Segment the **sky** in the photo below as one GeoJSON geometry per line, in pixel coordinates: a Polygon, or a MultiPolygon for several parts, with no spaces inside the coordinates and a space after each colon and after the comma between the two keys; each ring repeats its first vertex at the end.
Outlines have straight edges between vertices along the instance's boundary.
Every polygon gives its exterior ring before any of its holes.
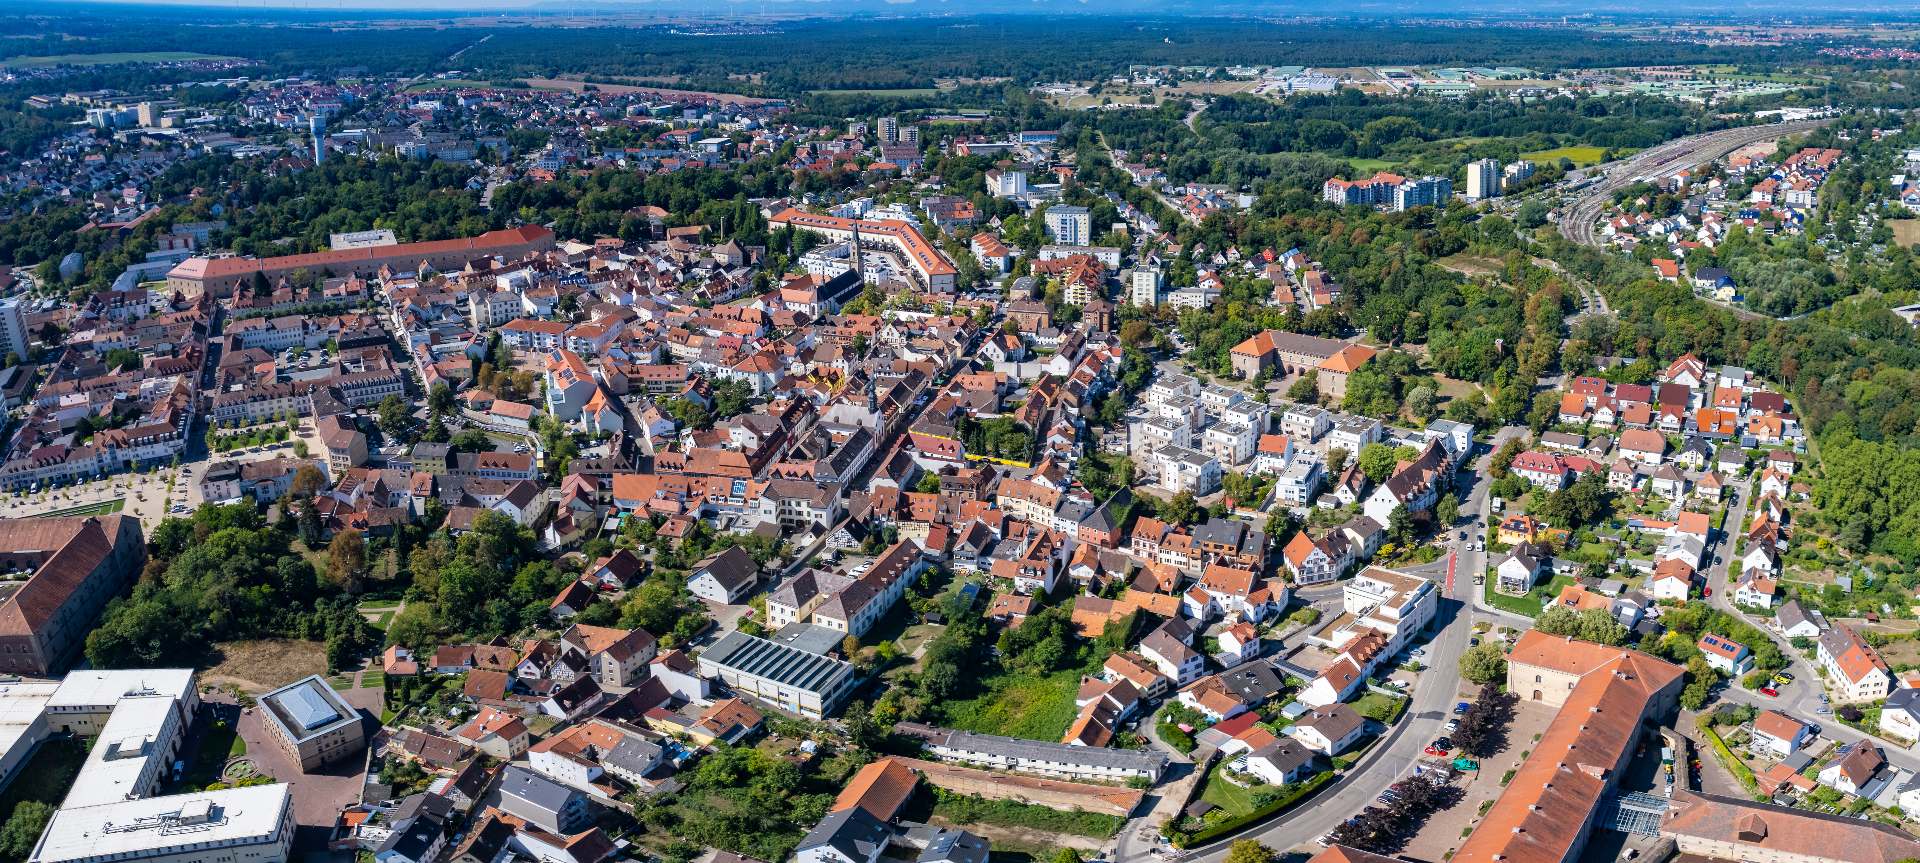
{"type": "Polygon", "coordinates": [[[1727,17],[1781,15],[1816,18],[1840,15],[1891,15],[1916,18],[1920,11],[1913,3],[1890,0],[1841,0],[1810,7],[1801,0],[1620,0],[1597,7],[1586,0],[1175,0],[289,0],[70,0],[73,5],[85,7],[198,7],[213,10],[277,9],[316,12],[379,10],[396,12],[471,13],[512,10],[566,14],[653,13],[707,17],[808,14],[953,15],[1019,12],[1054,14],[1148,14],[1158,12],[1187,15],[1251,14],[1258,15],[1310,14],[1369,17],[1470,15],[1474,16],[1577,15],[1598,11],[1614,16],[1641,14],[1727,17]]]}

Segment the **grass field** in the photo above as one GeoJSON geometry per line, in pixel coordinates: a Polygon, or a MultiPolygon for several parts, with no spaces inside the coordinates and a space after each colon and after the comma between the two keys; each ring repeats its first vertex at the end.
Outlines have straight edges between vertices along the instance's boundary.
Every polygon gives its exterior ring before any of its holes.
{"type": "Polygon", "coordinates": [[[1377,172],[1393,168],[1398,163],[1376,158],[1369,158],[1351,157],[1346,160],[1355,170],[1365,175],[1370,175],[1377,172]]]}
{"type": "Polygon", "coordinates": [[[1228,759],[1223,759],[1210,770],[1199,798],[1213,804],[1234,816],[1242,816],[1254,811],[1251,788],[1235,783],[1226,776],[1228,759]]]}
{"type": "Polygon", "coordinates": [[[1563,158],[1571,160],[1576,166],[1584,166],[1601,163],[1605,155],[1605,148],[1590,146],[1570,146],[1522,154],[1522,158],[1536,162],[1556,162],[1563,158]]]}
{"type": "Polygon", "coordinates": [[[85,66],[136,63],[153,63],[196,60],[232,60],[241,58],[182,51],[104,53],[14,57],[0,62],[0,66],[11,68],[63,65],[85,66]]]}
{"type": "Polygon", "coordinates": [[[1516,597],[1494,590],[1495,578],[1490,574],[1484,586],[1485,596],[1490,605],[1503,610],[1531,617],[1539,616],[1545,602],[1550,598],[1558,595],[1564,587],[1573,583],[1574,579],[1570,576],[1556,576],[1537,586],[1526,595],[1516,597]]]}
{"type": "Polygon", "coordinates": [[[232,683],[248,691],[256,693],[268,691],[312,674],[324,674],[326,670],[325,648],[323,642],[280,639],[229,642],[217,645],[223,659],[203,674],[204,681],[212,683],[232,683]]]}
{"type": "Polygon", "coordinates": [[[947,725],[959,729],[1029,739],[1057,741],[1066,733],[1076,713],[1075,699],[1078,687],[1079,672],[1069,670],[1038,678],[1006,674],[986,681],[984,691],[975,698],[947,703],[946,707],[947,725]]]}
{"type": "Polygon", "coordinates": [[[1889,220],[1887,223],[1893,232],[1896,243],[1910,247],[1920,247],[1920,219],[1889,220]]]}
{"type": "Polygon", "coordinates": [[[113,514],[124,509],[125,501],[122,497],[112,500],[68,508],[39,514],[35,517],[66,517],[113,514]]]}

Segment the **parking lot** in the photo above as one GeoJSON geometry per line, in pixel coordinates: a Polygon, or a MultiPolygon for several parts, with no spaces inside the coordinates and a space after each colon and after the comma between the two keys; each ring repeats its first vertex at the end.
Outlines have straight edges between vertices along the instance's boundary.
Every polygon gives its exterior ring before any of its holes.
{"type": "MultiPolygon", "coordinates": [[[[1464,837],[1479,820],[1483,807],[1490,806],[1503,790],[1501,779],[1510,770],[1517,768],[1532,745],[1535,737],[1543,732],[1555,715],[1555,710],[1536,703],[1522,702],[1516,706],[1513,720],[1509,726],[1505,746],[1495,754],[1482,760],[1478,771],[1465,772],[1453,781],[1466,794],[1460,803],[1450,809],[1432,815],[1418,833],[1400,853],[1413,859],[1443,860],[1464,841],[1464,837]]],[[[1469,685],[1463,685],[1458,701],[1471,701],[1478,692],[1469,685]]]]}

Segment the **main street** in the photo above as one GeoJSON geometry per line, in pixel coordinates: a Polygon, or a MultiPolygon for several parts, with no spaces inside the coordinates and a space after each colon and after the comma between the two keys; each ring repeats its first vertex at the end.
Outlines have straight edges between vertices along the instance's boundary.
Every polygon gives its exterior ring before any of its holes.
{"type": "MultiPolygon", "coordinates": [[[[1314,841],[1369,805],[1393,783],[1412,771],[1427,744],[1441,735],[1452,705],[1461,699],[1456,667],[1467,646],[1473,617],[1486,615],[1475,608],[1474,576],[1486,570],[1485,544],[1472,542],[1485,531],[1490,489],[1484,475],[1492,454],[1505,440],[1526,432],[1521,426],[1498,429],[1491,443],[1458,477],[1469,486],[1461,512],[1479,515],[1474,524],[1445,526],[1435,540],[1452,548],[1445,559],[1426,569],[1439,585],[1441,600],[1426,646],[1425,666],[1404,717],[1378,740],[1353,767],[1324,790],[1290,810],[1247,831],[1190,851],[1179,859],[1221,863],[1233,841],[1252,838],[1282,850],[1314,841]],[[1456,531],[1467,530],[1468,541],[1458,541],[1456,531]]],[[[1506,613],[1494,612],[1504,623],[1517,624],[1506,613]]],[[[1129,863],[1129,857],[1118,856],[1119,863],[1129,863]]]]}

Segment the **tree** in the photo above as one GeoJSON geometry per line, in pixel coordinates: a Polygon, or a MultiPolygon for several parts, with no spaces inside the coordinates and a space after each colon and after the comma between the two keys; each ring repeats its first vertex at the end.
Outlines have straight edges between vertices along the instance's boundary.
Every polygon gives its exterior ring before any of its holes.
{"type": "Polygon", "coordinates": [[[444,383],[435,383],[429,390],[427,400],[428,407],[431,412],[438,415],[444,415],[452,412],[455,404],[454,396],[450,387],[444,383]]]}
{"type": "Polygon", "coordinates": [[[1170,498],[1160,509],[1161,518],[1170,523],[1182,525],[1192,524],[1198,520],[1198,507],[1192,492],[1182,491],[1170,498]]]}
{"type": "Polygon", "coordinates": [[[1449,489],[1441,493],[1435,506],[1435,517],[1438,524],[1444,527],[1452,524],[1457,520],[1459,513],[1459,502],[1457,496],[1449,489]]]}
{"type": "Polygon", "coordinates": [[[1506,679],[1507,659],[1499,643],[1486,641],[1468,649],[1459,659],[1460,676],[1472,682],[1484,685],[1497,683],[1506,679]]]}
{"type": "Polygon", "coordinates": [[[1278,856],[1273,849],[1256,840],[1245,839],[1233,842],[1226,856],[1226,863],[1276,863],[1278,856]]]}
{"type": "Polygon", "coordinates": [[[1397,504],[1389,514],[1389,521],[1386,526],[1389,539],[1397,545],[1405,546],[1413,537],[1413,528],[1412,517],[1405,504],[1397,504]]]}
{"type": "Polygon", "coordinates": [[[0,829],[0,859],[11,860],[24,860],[33,850],[56,810],[51,804],[34,800],[24,800],[19,802],[0,829]]]}
{"type": "Polygon", "coordinates": [[[1318,388],[1318,370],[1312,370],[1298,377],[1289,387],[1285,396],[1292,401],[1304,404],[1312,404],[1317,402],[1319,397],[1318,388]]]}
{"type": "Polygon", "coordinates": [[[1423,420],[1432,417],[1435,411],[1436,392],[1431,385],[1423,383],[1412,388],[1407,395],[1406,403],[1409,414],[1416,419],[1423,420]]]}
{"type": "Polygon", "coordinates": [[[1376,442],[1366,444],[1360,452],[1357,463],[1359,469],[1374,485],[1383,482],[1391,476],[1398,460],[1395,449],[1385,444],[1376,442]]]}
{"type": "Polygon", "coordinates": [[[348,593],[353,594],[360,592],[366,565],[366,552],[364,538],[361,531],[349,528],[337,532],[328,546],[328,579],[348,593]]]}
{"type": "Polygon", "coordinates": [[[411,424],[409,405],[397,395],[389,394],[377,406],[378,423],[382,431],[391,437],[399,437],[411,424]]]}
{"type": "Polygon", "coordinates": [[[1336,476],[1344,471],[1351,456],[1350,451],[1343,447],[1335,447],[1327,453],[1327,474],[1336,476]]]}
{"type": "Polygon", "coordinates": [[[316,466],[312,464],[302,464],[295,472],[290,485],[292,495],[297,498],[309,498],[313,496],[321,489],[326,487],[326,478],[323,472],[316,466]]]}

